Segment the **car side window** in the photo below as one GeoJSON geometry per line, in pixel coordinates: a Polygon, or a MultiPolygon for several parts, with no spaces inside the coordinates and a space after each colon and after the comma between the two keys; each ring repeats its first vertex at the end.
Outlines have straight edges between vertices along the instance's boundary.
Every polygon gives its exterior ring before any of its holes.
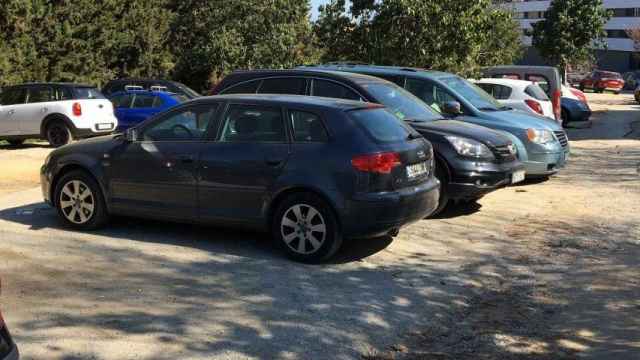
{"type": "Polygon", "coordinates": [[[361,96],[344,86],[332,81],[323,80],[317,79],[313,79],[313,82],[311,95],[316,96],[334,98],[344,99],[351,100],[362,101],[361,96]]]}
{"type": "Polygon", "coordinates": [[[57,94],[55,98],[56,100],[61,101],[71,100],[73,99],[73,95],[70,89],[66,87],[59,87],[55,89],[57,94]]]}
{"type": "Polygon", "coordinates": [[[447,102],[458,100],[448,93],[445,89],[440,86],[427,81],[415,79],[410,79],[408,78],[406,82],[406,89],[418,97],[435,110],[442,113],[442,107],[447,102]]]}
{"type": "Polygon", "coordinates": [[[260,80],[251,81],[238,84],[221,91],[220,94],[256,94],[257,89],[261,82],[260,80]]]}
{"type": "Polygon", "coordinates": [[[549,91],[549,81],[546,77],[538,75],[531,74],[527,74],[526,76],[526,80],[531,81],[537,83],[548,95],[549,91]]]}
{"type": "Polygon", "coordinates": [[[26,90],[23,88],[9,88],[4,90],[0,96],[0,104],[5,105],[13,105],[24,104],[26,101],[26,90]]]}
{"type": "Polygon", "coordinates": [[[204,139],[205,134],[210,123],[214,117],[216,112],[217,106],[196,106],[173,112],[143,129],[141,138],[145,141],[196,141],[204,139]]]}
{"type": "Polygon", "coordinates": [[[150,108],[153,106],[154,100],[154,96],[141,94],[136,94],[133,104],[132,108],[150,108]]]}
{"type": "Polygon", "coordinates": [[[28,88],[28,93],[27,102],[31,104],[32,103],[39,103],[52,101],[52,88],[45,86],[36,86],[28,88]]]}
{"type": "Polygon", "coordinates": [[[293,134],[294,142],[325,142],[329,139],[325,128],[319,116],[308,112],[294,110],[290,112],[290,122],[293,134]]]}
{"type": "Polygon", "coordinates": [[[129,94],[123,94],[113,97],[112,100],[111,100],[115,108],[130,108],[133,99],[133,95],[129,94]]]}
{"type": "Polygon", "coordinates": [[[163,106],[164,102],[165,101],[161,98],[162,97],[157,95],[153,97],[153,102],[151,107],[154,108],[158,108],[163,106]]]}
{"type": "Polygon", "coordinates": [[[276,78],[264,79],[258,90],[258,93],[263,94],[281,94],[304,95],[306,87],[306,79],[297,77],[285,77],[283,78],[276,78]]]}
{"type": "Polygon", "coordinates": [[[486,92],[491,95],[495,97],[494,92],[494,86],[493,84],[483,83],[479,83],[475,85],[477,85],[481,88],[486,92]]]}
{"type": "Polygon", "coordinates": [[[231,105],[228,110],[224,118],[223,129],[220,137],[220,141],[229,142],[286,142],[286,135],[281,110],[278,108],[248,105],[231,105]]]}
{"type": "Polygon", "coordinates": [[[502,85],[497,84],[478,84],[481,88],[498,100],[505,100],[510,98],[512,91],[510,87],[502,85]],[[490,85],[490,88],[485,88],[486,85],[490,85]]]}

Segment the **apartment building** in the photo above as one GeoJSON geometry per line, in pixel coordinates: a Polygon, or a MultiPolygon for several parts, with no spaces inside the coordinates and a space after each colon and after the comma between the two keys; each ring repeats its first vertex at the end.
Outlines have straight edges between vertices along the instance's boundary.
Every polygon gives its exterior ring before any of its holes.
{"type": "MultiPolygon", "coordinates": [[[[607,49],[597,49],[596,54],[598,65],[601,69],[623,72],[640,69],[640,58],[638,50],[634,48],[634,43],[627,35],[626,30],[640,27],[640,0],[603,0],[604,8],[612,10],[612,17],[605,26],[607,33],[607,49]]],[[[495,1],[513,9],[522,29],[531,29],[531,24],[544,18],[551,1],[512,0],[514,1],[495,1]]],[[[522,40],[527,49],[521,63],[536,65],[545,63],[531,46],[531,38],[523,35],[522,40]]]]}

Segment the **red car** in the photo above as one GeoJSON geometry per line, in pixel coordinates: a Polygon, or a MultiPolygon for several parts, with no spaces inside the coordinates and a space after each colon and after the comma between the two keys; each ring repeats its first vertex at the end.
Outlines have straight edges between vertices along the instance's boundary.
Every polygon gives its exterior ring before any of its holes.
{"type": "MultiPolygon", "coordinates": [[[[19,358],[18,350],[9,333],[1,313],[0,311],[0,360],[18,360],[19,358]]],[[[1,290],[1,282],[0,284],[0,292],[1,290]]]]}
{"type": "Polygon", "coordinates": [[[606,90],[614,91],[613,92],[618,95],[623,88],[625,83],[620,73],[607,71],[595,70],[584,78],[580,83],[579,87],[582,92],[585,89],[591,89],[595,92],[603,92],[606,90]]]}

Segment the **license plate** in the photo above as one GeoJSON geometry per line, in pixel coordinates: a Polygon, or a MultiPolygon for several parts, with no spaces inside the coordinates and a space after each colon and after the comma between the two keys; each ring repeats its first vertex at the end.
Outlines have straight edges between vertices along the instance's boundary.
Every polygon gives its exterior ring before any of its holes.
{"type": "Polygon", "coordinates": [[[97,129],[100,130],[109,130],[113,128],[113,124],[97,124],[97,129]]]}
{"type": "Polygon", "coordinates": [[[512,174],[512,184],[518,183],[524,181],[526,172],[523,170],[519,171],[517,171],[512,174]]]}
{"type": "Polygon", "coordinates": [[[408,178],[414,178],[423,175],[427,173],[427,167],[426,162],[421,162],[421,163],[410,165],[406,167],[406,170],[408,178]]]}

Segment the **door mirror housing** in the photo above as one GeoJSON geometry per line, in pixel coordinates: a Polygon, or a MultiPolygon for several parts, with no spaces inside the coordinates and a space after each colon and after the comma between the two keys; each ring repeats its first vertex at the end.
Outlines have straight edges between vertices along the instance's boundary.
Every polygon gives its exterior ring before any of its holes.
{"type": "Polygon", "coordinates": [[[455,116],[462,115],[461,105],[459,102],[455,101],[448,101],[443,104],[443,108],[442,109],[444,114],[455,116]]]}
{"type": "Polygon", "coordinates": [[[127,142],[134,142],[138,140],[138,133],[136,128],[130,128],[125,131],[125,138],[127,142]]]}

